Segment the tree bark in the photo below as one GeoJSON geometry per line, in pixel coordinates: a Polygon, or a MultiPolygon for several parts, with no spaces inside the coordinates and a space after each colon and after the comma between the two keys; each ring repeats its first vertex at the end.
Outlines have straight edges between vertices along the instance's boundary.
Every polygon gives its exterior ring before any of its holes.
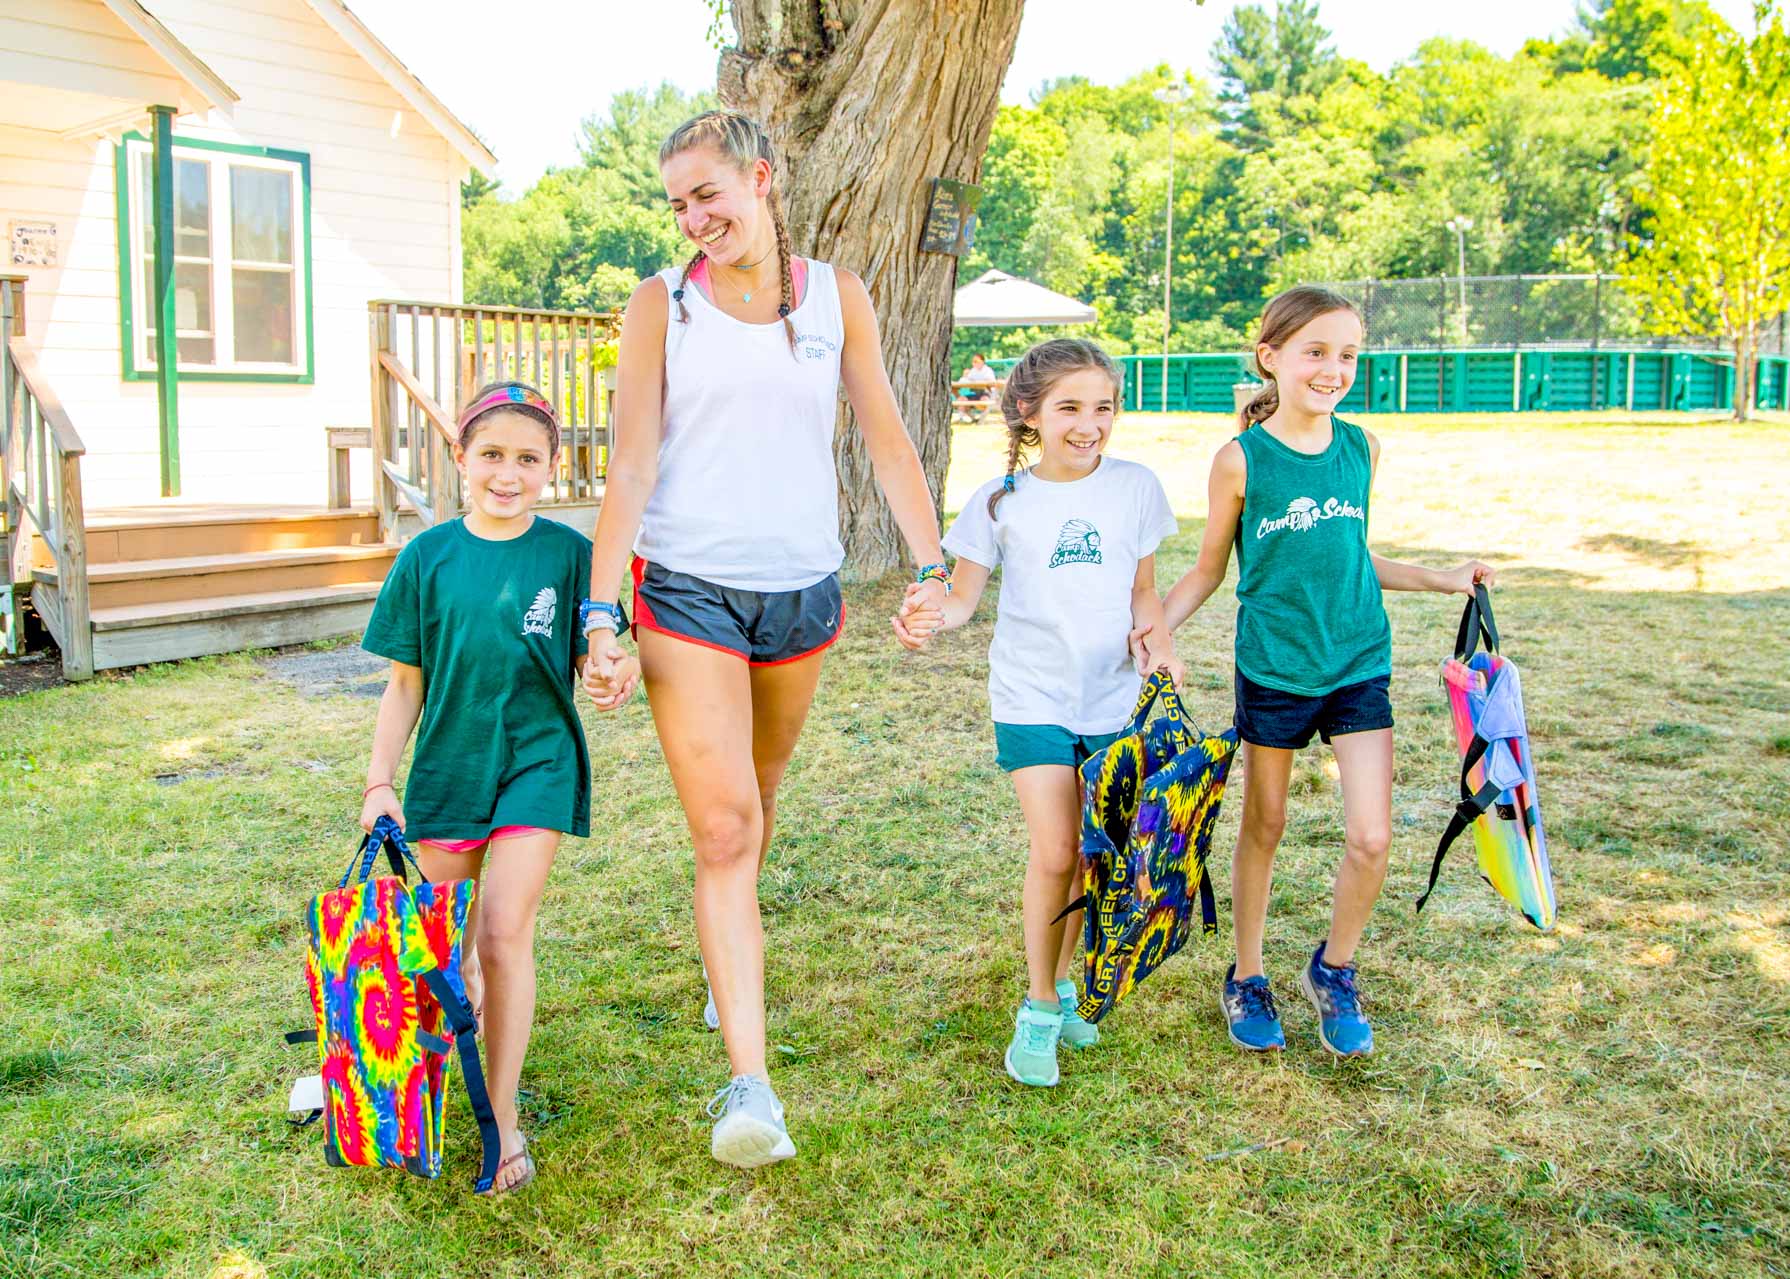
{"type": "Polygon", "coordinates": [[[1757,361],[1757,330],[1750,326],[1741,332],[1736,343],[1736,371],[1734,391],[1733,417],[1735,421],[1743,422],[1751,419],[1755,398],[1755,368],[1757,361]]]}
{"type": "MultiPolygon", "coordinates": [[[[853,270],[864,279],[881,325],[884,357],[905,424],[915,441],[936,503],[942,493],[950,448],[948,359],[957,258],[920,250],[932,177],[976,182],[1019,27],[1023,0],[730,0],[737,43],[721,55],[718,77],[722,102],[757,119],[780,149],[783,203],[796,251],[853,270]]],[[[903,545],[847,406],[842,404],[834,449],[838,469],[841,523],[849,576],[877,575],[902,562],[903,545]]]]}

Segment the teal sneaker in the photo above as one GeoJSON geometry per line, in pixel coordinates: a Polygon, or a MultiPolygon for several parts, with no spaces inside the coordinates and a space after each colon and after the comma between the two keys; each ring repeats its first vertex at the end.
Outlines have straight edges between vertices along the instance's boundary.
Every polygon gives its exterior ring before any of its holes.
{"type": "Polygon", "coordinates": [[[1100,1032],[1097,1026],[1082,1019],[1076,1009],[1078,998],[1073,981],[1066,979],[1057,982],[1055,987],[1062,1016],[1061,1041],[1075,1049],[1083,1049],[1095,1046],[1099,1042],[1100,1032]]]}
{"type": "Polygon", "coordinates": [[[1050,1087],[1059,1083],[1057,1051],[1062,1028],[1062,1011],[1036,1007],[1029,998],[1022,1002],[1015,1019],[1015,1032],[1004,1058],[1007,1072],[1015,1081],[1029,1086],[1050,1087]]]}

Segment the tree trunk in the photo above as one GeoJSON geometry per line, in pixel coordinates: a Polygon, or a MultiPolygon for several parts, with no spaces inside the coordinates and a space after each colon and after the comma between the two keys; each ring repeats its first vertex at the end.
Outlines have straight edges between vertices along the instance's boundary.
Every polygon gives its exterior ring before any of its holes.
{"type": "Polygon", "coordinates": [[[1739,334],[1736,344],[1736,371],[1734,391],[1733,419],[1744,422],[1751,418],[1755,399],[1755,372],[1757,344],[1756,330],[1750,326],[1739,334]]]}
{"type": "MultiPolygon", "coordinates": [[[[929,179],[939,177],[976,182],[1018,30],[1024,0],[730,0],[737,45],[722,52],[718,76],[721,100],[764,124],[781,152],[783,204],[796,251],[852,270],[863,277],[880,321],[884,357],[905,424],[916,442],[935,502],[942,493],[950,448],[948,361],[957,258],[919,250],[928,209],[929,179]]],[[[841,530],[851,576],[877,575],[902,562],[903,544],[848,409],[842,404],[834,449],[839,475],[841,530]]]]}

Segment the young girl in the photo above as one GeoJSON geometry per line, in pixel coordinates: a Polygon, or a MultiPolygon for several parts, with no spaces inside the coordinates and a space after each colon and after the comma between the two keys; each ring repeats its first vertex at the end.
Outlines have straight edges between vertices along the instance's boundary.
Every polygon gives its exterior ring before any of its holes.
{"type": "Polygon", "coordinates": [[[619,589],[631,566],[639,648],[654,724],[693,838],[697,932],[732,1076],[710,1104],[712,1156],[734,1166],[753,1167],[795,1155],[783,1108],[767,1075],[759,876],[773,834],[776,796],[814,696],[826,652],[844,626],[834,439],[842,385],[876,474],[919,570],[921,603],[942,604],[948,579],[926,475],[903,425],[884,368],[876,318],[863,282],[847,270],[795,256],[782,216],[771,143],[759,125],[736,112],[714,111],[682,124],[660,148],[660,172],[677,226],[695,251],[688,263],[643,281],[630,299],[621,341],[615,439],[595,544],[588,626],[593,632],[586,684],[607,708],[627,699],[633,677],[621,667],[619,589]]]}
{"type": "Polygon", "coordinates": [[[481,1014],[490,1097],[502,1138],[501,1162],[489,1194],[505,1194],[531,1181],[535,1169],[518,1122],[516,1092],[531,1027],[535,999],[534,918],[562,833],[588,835],[589,761],[572,691],[585,661],[586,641],[577,624],[577,603],[587,591],[590,542],[576,530],[531,514],[559,450],[556,412],[537,390],[514,382],[481,388],[460,416],[455,454],[469,508],[464,516],[423,531],[403,548],[382,588],[362,641],[368,651],[392,659],[391,675],[379,709],[360,822],[369,831],[380,815],[390,815],[417,846],[418,863],[430,879],[476,878],[490,864],[465,940],[468,995],[481,1014]],[[400,758],[414,727],[418,737],[402,805],[394,785],[400,758]]]}
{"type": "MultiPolygon", "coordinates": [[[[1320,1041],[1335,1055],[1371,1053],[1373,1036],[1356,991],[1355,951],[1384,879],[1390,842],[1393,720],[1389,699],[1390,627],[1380,592],[1387,589],[1471,593],[1475,582],[1493,582],[1493,570],[1475,559],[1446,572],[1386,559],[1369,551],[1366,534],[1370,490],[1380,451],[1377,438],[1332,414],[1353,383],[1364,327],[1352,304],[1329,289],[1300,285],[1272,299],[1262,319],[1254,357],[1263,386],[1240,416],[1242,432],[1217,453],[1209,481],[1209,518],[1196,563],[1165,597],[1166,630],[1171,632],[1197,610],[1224,579],[1233,543],[1240,563],[1235,650],[1236,725],[1243,743],[1243,819],[1232,866],[1236,958],[1222,988],[1221,1003],[1233,1042],[1253,1052],[1280,1049],[1285,1041],[1261,954],[1273,858],[1285,824],[1287,793],[1294,753],[1318,734],[1334,750],[1343,794],[1345,837],[1329,932],[1299,976],[1302,990],[1318,1012],[1320,1041]]],[[[1141,637],[1145,654],[1155,641],[1153,633],[1141,637]]]]}
{"type": "MultiPolygon", "coordinates": [[[[1133,712],[1141,681],[1126,646],[1131,628],[1153,628],[1166,640],[1154,577],[1154,550],[1178,528],[1159,479],[1140,464],[1103,456],[1120,398],[1121,374],[1099,346],[1081,339],[1056,339],[1033,347],[1010,372],[1000,404],[1009,435],[1008,474],[979,488],[943,541],[956,558],[953,590],[937,613],[925,606],[893,621],[898,635],[910,648],[971,620],[992,570],[1003,568],[994,637],[989,652],[989,693],[998,763],[1012,778],[1031,841],[1021,908],[1029,987],[1004,1058],[1008,1074],[1023,1085],[1057,1084],[1059,1039],[1079,1048],[1097,1043],[1098,1031],[1074,1013],[1075,986],[1066,976],[1079,939],[1074,920],[1055,921],[1074,890],[1081,806],[1077,768],[1088,756],[1114,740],[1133,712]],[[1039,449],[1037,464],[1019,470],[1021,453],[1039,449]]],[[[1171,644],[1163,642],[1150,651],[1150,669],[1165,666],[1179,679],[1171,644]]]]}

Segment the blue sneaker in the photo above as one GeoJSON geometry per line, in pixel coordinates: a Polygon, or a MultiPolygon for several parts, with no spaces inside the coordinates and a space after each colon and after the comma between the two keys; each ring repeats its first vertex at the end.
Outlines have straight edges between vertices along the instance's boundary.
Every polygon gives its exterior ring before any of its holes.
{"type": "Polygon", "coordinates": [[[1078,997],[1073,981],[1065,979],[1056,983],[1055,988],[1062,1014],[1061,1041],[1074,1049],[1083,1049],[1095,1046],[1099,1042],[1100,1034],[1098,1026],[1081,1018],[1076,1010],[1078,997]]]}
{"type": "Polygon", "coordinates": [[[1268,978],[1258,975],[1237,983],[1234,963],[1229,967],[1221,993],[1221,1008],[1227,1020],[1230,1040],[1239,1047],[1254,1052],[1278,1051],[1284,1048],[1285,1040],[1274,997],[1268,978]]]}
{"type": "Polygon", "coordinates": [[[1320,1015],[1319,1034],[1325,1048],[1339,1057],[1364,1056],[1371,1054],[1373,1047],[1371,1025],[1360,1010],[1355,965],[1333,968],[1322,962],[1324,946],[1320,944],[1307,967],[1301,974],[1301,989],[1320,1015]]]}

